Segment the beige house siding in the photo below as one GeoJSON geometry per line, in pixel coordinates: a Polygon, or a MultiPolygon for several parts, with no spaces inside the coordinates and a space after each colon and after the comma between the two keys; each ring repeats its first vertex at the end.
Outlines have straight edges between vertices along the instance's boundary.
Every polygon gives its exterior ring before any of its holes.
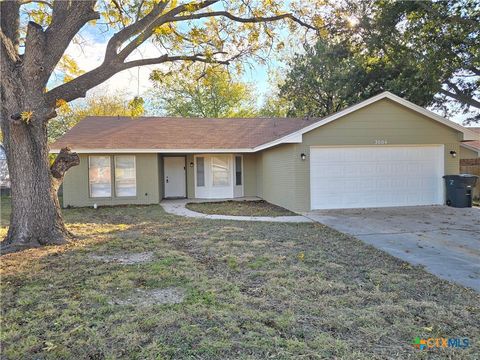
{"type": "Polygon", "coordinates": [[[376,140],[386,140],[389,145],[445,144],[445,174],[459,174],[459,157],[454,158],[449,154],[452,150],[459,153],[460,149],[459,142],[462,137],[461,133],[390,100],[384,99],[311,131],[303,135],[303,142],[299,144],[286,144],[270,150],[265,151],[264,158],[263,171],[269,171],[263,182],[264,189],[275,189],[263,195],[266,200],[298,212],[310,210],[310,146],[349,146],[374,145],[376,140]],[[308,156],[305,161],[300,160],[300,153],[304,153],[308,156]],[[283,192],[278,191],[284,185],[283,192]]]}
{"type": "Polygon", "coordinates": [[[271,203],[290,209],[295,209],[295,197],[296,177],[295,168],[296,162],[295,145],[291,144],[287,144],[274,148],[268,149],[262,152],[262,159],[259,165],[261,176],[260,184],[261,192],[259,192],[259,196],[271,203]]]}
{"type": "Polygon", "coordinates": [[[244,196],[257,196],[257,154],[243,154],[243,176],[244,196]]]}
{"type": "Polygon", "coordinates": [[[257,196],[263,198],[263,152],[261,152],[256,155],[256,188],[257,196]]]}
{"type": "Polygon", "coordinates": [[[475,159],[479,157],[480,157],[477,152],[470,149],[468,149],[462,146],[460,146],[460,159],[475,159]]]}
{"type": "MultiPolygon", "coordinates": [[[[92,206],[96,204],[100,206],[105,205],[136,204],[153,204],[159,202],[159,171],[157,154],[130,154],[136,156],[136,169],[137,195],[134,197],[116,197],[112,188],[112,197],[108,198],[91,198],[89,194],[88,171],[88,159],[89,155],[84,154],[80,154],[80,165],[72,168],[67,172],[63,186],[63,206],[92,206]]],[[[89,154],[91,155],[114,156],[113,154],[89,154]]],[[[114,171],[112,162],[112,186],[114,183],[113,175],[114,171]]]]}
{"type": "Polygon", "coordinates": [[[163,157],[159,154],[157,154],[158,162],[159,175],[158,178],[159,200],[164,198],[164,176],[163,157]]]}
{"type": "Polygon", "coordinates": [[[195,181],[194,177],[195,175],[194,170],[194,166],[189,165],[194,163],[194,155],[192,154],[187,154],[186,156],[187,176],[187,198],[194,198],[195,196],[195,181]]]}

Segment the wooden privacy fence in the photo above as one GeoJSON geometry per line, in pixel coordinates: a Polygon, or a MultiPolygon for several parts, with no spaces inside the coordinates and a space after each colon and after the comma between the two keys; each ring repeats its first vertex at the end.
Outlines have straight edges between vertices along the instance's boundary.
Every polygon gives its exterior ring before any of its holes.
{"type": "MultiPolygon", "coordinates": [[[[475,158],[477,159],[461,159],[460,162],[460,173],[471,174],[476,175],[480,177],[480,158],[475,158]]],[[[480,198],[480,179],[478,179],[477,182],[476,186],[473,192],[473,198],[476,199],[480,198]]]]}

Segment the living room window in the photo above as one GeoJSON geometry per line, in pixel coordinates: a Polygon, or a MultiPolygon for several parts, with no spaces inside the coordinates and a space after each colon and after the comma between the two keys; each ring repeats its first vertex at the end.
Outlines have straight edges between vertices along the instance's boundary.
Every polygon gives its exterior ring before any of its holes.
{"type": "Polygon", "coordinates": [[[120,156],[115,156],[115,195],[119,197],[132,197],[136,196],[136,172],[135,155],[122,155],[120,156]]]}
{"type": "Polygon", "coordinates": [[[89,187],[90,197],[94,198],[99,197],[111,197],[111,161],[110,156],[89,156],[89,187]]]}

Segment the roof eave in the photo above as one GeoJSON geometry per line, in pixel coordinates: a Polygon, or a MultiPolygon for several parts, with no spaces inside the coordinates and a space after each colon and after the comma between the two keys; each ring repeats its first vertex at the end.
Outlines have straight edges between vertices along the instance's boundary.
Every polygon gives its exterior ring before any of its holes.
{"type": "Polygon", "coordinates": [[[468,145],[468,143],[462,143],[459,145],[465,148],[475,152],[480,156],[480,149],[472,146],[468,145]]]}
{"type": "MultiPolygon", "coordinates": [[[[96,148],[90,149],[70,147],[72,151],[81,154],[109,153],[115,154],[118,153],[155,153],[186,154],[211,153],[252,153],[258,151],[251,148],[213,149],[157,149],[153,148],[149,149],[122,149],[96,148]]],[[[60,152],[61,149],[55,148],[50,150],[50,153],[56,154],[60,152]]]]}

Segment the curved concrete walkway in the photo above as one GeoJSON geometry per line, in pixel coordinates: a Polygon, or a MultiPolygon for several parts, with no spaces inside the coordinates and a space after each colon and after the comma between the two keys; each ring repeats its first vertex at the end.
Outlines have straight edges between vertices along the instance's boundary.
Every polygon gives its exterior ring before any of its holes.
{"type": "MultiPolygon", "coordinates": [[[[251,221],[270,222],[297,223],[303,223],[314,222],[310,219],[301,215],[295,216],[279,216],[275,217],[243,216],[219,215],[206,214],[200,213],[190,210],[185,207],[186,204],[192,202],[208,202],[208,200],[203,201],[187,199],[180,199],[178,200],[163,200],[160,204],[167,213],[187,217],[208,219],[223,220],[251,221]]],[[[215,200],[219,202],[223,200],[215,200]]]]}

